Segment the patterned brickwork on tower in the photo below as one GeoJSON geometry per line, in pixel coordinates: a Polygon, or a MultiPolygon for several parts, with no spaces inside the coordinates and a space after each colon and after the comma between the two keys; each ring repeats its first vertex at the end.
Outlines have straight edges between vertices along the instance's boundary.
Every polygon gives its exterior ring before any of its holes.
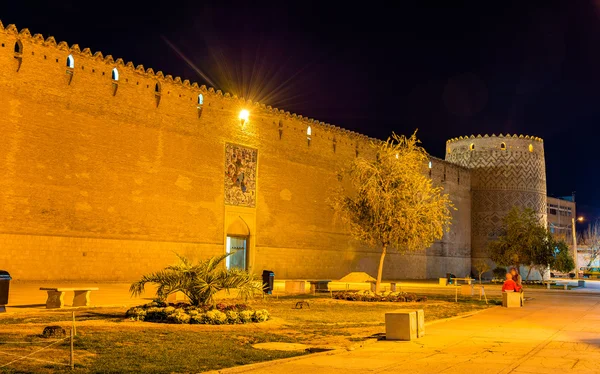
{"type": "Polygon", "coordinates": [[[446,161],[471,169],[472,208],[471,214],[472,224],[472,258],[488,258],[487,242],[497,238],[504,217],[513,206],[534,209],[542,223],[546,225],[546,177],[543,142],[541,138],[519,135],[502,135],[496,136],[476,136],[455,138],[447,141],[446,161]]]}

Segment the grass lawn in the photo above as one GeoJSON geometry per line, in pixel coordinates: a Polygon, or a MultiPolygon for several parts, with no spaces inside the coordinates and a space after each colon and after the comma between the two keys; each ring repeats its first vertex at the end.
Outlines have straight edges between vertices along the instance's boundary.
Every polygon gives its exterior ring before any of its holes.
{"type": "MultiPolygon", "coordinates": [[[[125,308],[92,308],[76,310],[77,334],[75,341],[75,373],[169,373],[198,372],[300,355],[305,352],[285,352],[254,349],[252,344],[264,342],[295,342],[323,348],[347,347],[358,342],[375,338],[384,331],[384,313],[390,310],[424,308],[426,322],[467,313],[489,307],[482,302],[460,299],[458,303],[448,296],[429,296],[429,301],[421,303],[375,303],[334,300],[326,296],[300,296],[271,297],[250,302],[254,307],[268,309],[273,317],[270,321],[257,324],[212,326],[204,325],[172,325],[129,321],[124,318],[125,308]],[[310,302],[310,309],[292,309],[300,299],[310,302]]],[[[69,367],[40,361],[22,360],[6,367],[1,367],[12,360],[41,348],[53,341],[39,337],[45,326],[51,325],[70,326],[71,310],[42,310],[38,312],[0,315],[0,373],[40,373],[71,372],[69,367]]],[[[36,359],[59,362],[64,364],[69,362],[69,346],[67,340],[31,356],[36,359]]]]}

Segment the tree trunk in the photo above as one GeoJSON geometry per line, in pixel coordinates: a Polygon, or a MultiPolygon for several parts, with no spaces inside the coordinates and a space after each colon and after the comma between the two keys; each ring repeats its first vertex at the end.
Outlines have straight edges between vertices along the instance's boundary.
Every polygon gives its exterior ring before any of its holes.
{"type": "Polygon", "coordinates": [[[380,290],[380,287],[382,275],[384,260],[386,254],[387,246],[388,245],[384,245],[382,249],[378,271],[376,283],[375,288],[375,293],[379,294],[380,290]]]}

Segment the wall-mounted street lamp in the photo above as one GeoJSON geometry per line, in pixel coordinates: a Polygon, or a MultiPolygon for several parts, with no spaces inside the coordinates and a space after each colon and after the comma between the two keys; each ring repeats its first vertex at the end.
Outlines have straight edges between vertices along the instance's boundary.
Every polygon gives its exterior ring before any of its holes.
{"type": "Polygon", "coordinates": [[[248,120],[249,116],[249,111],[245,109],[244,109],[240,111],[239,116],[240,122],[243,127],[248,120]]]}

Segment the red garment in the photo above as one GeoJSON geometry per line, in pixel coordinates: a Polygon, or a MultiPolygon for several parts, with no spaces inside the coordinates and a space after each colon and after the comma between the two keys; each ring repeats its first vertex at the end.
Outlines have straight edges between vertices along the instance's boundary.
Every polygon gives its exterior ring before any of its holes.
{"type": "Polygon", "coordinates": [[[502,292],[509,291],[516,292],[518,288],[517,284],[511,279],[509,279],[505,281],[502,287],[502,292]]]}

